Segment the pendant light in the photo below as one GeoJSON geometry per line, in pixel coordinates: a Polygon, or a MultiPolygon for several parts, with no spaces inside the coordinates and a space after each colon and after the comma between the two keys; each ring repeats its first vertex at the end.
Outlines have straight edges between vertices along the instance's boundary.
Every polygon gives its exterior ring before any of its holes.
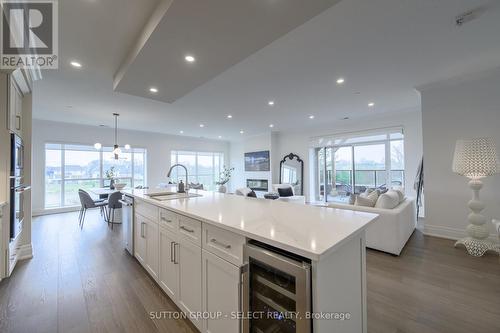
{"type": "MultiPolygon", "coordinates": [[[[115,116],[114,133],[114,144],[112,153],[113,153],[115,161],[116,160],[120,159],[120,155],[122,151],[119,145],[118,144],[118,117],[121,115],[117,113],[113,113],[114,118],[115,116]]],[[[95,143],[94,145],[95,149],[100,150],[103,146],[99,143],[95,143]]],[[[131,145],[127,144],[124,146],[126,150],[131,150],[131,145]]]]}

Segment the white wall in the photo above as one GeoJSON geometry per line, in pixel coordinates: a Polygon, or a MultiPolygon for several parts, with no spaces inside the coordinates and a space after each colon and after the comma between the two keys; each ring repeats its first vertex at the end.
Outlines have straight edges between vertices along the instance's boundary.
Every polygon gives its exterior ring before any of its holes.
{"type": "MultiPolygon", "coordinates": [[[[470,199],[472,194],[467,185],[467,178],[452,173],[452,161],[456,139],[480,137],[492,137],[500,148],[500,68],[485,73],[481,73],[462,79],[456,79],[428,85],[421,88],[425,163],[425,183],[426,205],[425,233],[452,238],[459,238],[465,235],[468,211],[467,203],[470,199]]],[[[489,220],[493,217],[500,218],[500,176],[485,178],[481,196],[487,208],[482,212],[489,220]]],[[[493,228],[489,222],[492,234],[493,228]]]]}
{"type": "MultiPolygon", "coordinates": [[[[265,171],[259,172],[246,172],[244,169],[244,154],[248,152],[264,151],[268,150],[271,151],[272,143],[272,137],[271,133],[264,134],[245,138],[239,141],[230,142],[230,166],[235,168],[229,186],[230,191],[234,192],[236,189],[246,187],[246,179],[264,179],[268,180],[269,190],[271,190],[272,178],[272,171],[266,172],[265,171]]],[[[271,169],[273,165],[272,151],[271,154],[271,169]]]]}
{"type": "Polygon", "coordinates": [[[313,160],[310,154],[309,139],[317,136],[342,133],[356,132],[374,129],[400,126],[404,128],[405,138],[405,178],[407,194],[411,196],[415,195],[413,188],[413,183],[415,178],[418,165],[422,156],[422,139],[421,114],[419,110],[412,110],[410,111],[380,115],[359,119],[353,119],[339,122],[313,132],[309,131],[305,132],[293,132],[279,133],[277,146],[273,147],[277,151],[277,155],[282,157],[292,152],[299,155],[304,161],[304,191],[308,201],[314,199],[312,195],[313,189],[311,185],[312,181],[310,175],[310,171],[313,160]]]}
{"type": "MultiPolygon", "coordinates": [[[[147,132],[124,130],[119,130],[119,143],[123,145],[127,143],[134,147],[147,148],[147,182],[150,187],[155,187],[158,183],[167,181],[166,174],[170,166],[170,150],[212,151],[211,152],[224,152],[226,164],[229,160],[229,143],[225,141],[212,140],[147,132]]],[[[42,211],[44,204],[44,144],[50,142],[59,142],[85,144],[93,145],[96,141],[106,145],[113,145],[114,138],[113,129],[47,121],[34,119],[33,124],[33,209],[35,213],[42,211]]]]}

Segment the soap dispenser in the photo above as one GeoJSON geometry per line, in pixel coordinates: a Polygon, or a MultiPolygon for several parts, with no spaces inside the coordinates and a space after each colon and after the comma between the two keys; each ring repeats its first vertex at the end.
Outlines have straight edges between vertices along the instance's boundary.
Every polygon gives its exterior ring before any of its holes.
{"type": "Polygon", "coordinates": [[[177,192],[180,193],[184,193],[185,191],[185,185],[181,179],[178,185],[178,189],[177,192]]]}

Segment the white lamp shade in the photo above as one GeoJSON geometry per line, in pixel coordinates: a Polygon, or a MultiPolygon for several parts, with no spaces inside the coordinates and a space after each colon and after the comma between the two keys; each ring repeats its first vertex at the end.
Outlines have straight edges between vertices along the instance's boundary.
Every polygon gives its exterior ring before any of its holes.
{"type": "Polygon", "coordinates": [[[456,145],[453,162],[453,172],[454,172],[472,179],[477,179],[493,175],[500,172],[499,160],[495,143],[492,138],[474,138],[476,139],[462,140],[457,140],[456,145]]]}

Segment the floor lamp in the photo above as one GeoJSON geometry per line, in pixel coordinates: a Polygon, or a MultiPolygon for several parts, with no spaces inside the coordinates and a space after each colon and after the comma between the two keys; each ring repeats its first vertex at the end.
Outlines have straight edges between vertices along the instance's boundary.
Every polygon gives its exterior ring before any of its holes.
{"type": "Polygon", "coordinates": [[[456,242],[455,246],[461,244],[465,246],[469,254],[473,256],[482,256],[486,251],[491,250],[500,253],[500,246],[487,240],[489,233],[486,223],[486,217],[480,214],[484,208],[484,204],[480,201],[479,192],[483,185],[481,179],[485,177],[493,175],[500,172],[500,166],[495,144],[491,138],[479,138],[467,140],[457,140],[453,162],[453,172],[469,178],[469,186],[473,192],[473,198],[469,201],[468,206],[471,211],[468,217],[469,224],[467,227],[467,232],[468,236],[456,242]]]}

